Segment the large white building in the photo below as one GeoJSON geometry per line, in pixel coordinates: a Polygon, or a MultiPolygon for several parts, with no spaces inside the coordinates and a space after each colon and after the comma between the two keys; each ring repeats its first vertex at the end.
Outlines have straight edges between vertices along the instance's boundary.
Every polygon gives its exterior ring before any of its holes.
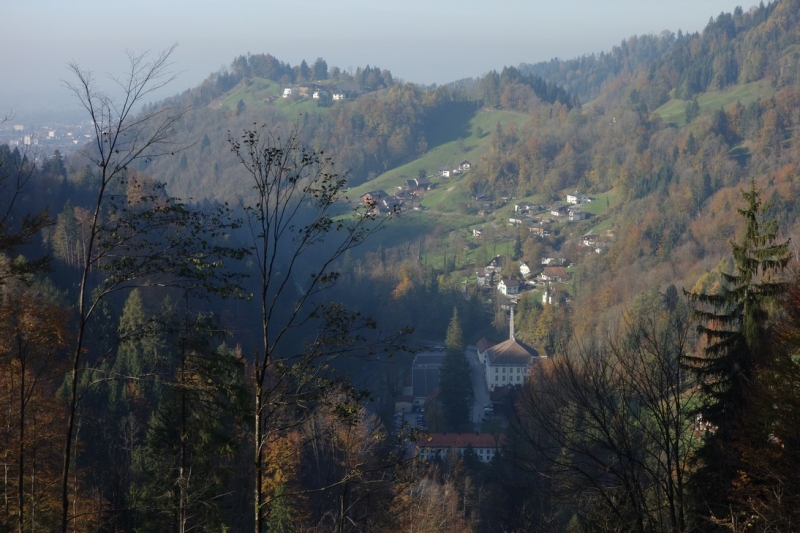
{"type": "Polygon", "coordinates": [[[496,345],[490,345],[484,337],[478,343],[478,357],[484,368],[486,384],[490,392],[496,388],[511,385],[521,385],[526,381],[531,367],[540,356],[539,352],[534,348],[516,340],[514,334],[514,315],[512,307],[510,321],[510,332],[509,339],[496,345]]]}

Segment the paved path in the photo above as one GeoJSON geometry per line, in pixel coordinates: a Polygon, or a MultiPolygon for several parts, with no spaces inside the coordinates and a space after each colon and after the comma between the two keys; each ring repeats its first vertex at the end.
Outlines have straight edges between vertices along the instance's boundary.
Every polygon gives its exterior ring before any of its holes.
{"type": "Polygon", "coordinates": [[[474,395],[474,399],[470,415],[471,421],[473,422],[475,431],[480,431],[481,420],[484,414],[484,408],[489,402],[489,392],[486,386],[483,369],[478,359],[476,346],[472,345],[467,347],[466,356],[470,366],[471,379],[474,395]]]}

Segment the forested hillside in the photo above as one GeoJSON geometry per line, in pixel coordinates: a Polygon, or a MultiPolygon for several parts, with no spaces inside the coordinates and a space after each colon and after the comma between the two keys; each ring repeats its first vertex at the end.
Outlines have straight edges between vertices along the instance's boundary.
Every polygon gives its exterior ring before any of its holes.
{"type": "MultiPolygon", "coordinates": [[[[376,66],[345,71],[323,60],[293,66],[265,53],[243,55],[193,89],[162,102],[144,102],[135,94],[113,111],[76,64],[70,86],[98,125],[93,141],[69,158],[0,145],[0,345],[4,506],[0,529],[23,531],[572,531],[795,531],[800,519],[800,423],[797,244],[800,233],[800,0],[782,0],[712,18],[702,33],[632,36],[605,54],[499,69],[437,88],[413,85],[376,66]],[[524,385],[498,387],[473,420],[449,393],[467,382],[459,353],[475,354],[475,372],[485,372],[477,353],[505,340],[523,343],[538,355],[524,385]],[[446,338],[448,362],[462,377],[422,396],[414,428],[395,415],[410,395],[413,354],[446,338]],[[466,446],[458,458],[442,449],[434,461],[416,461],[413,451],[429,442],[427,434],[490,435],[496,450],[491,459],[466,446]]],[[[132,58],[130,78],[146,87],[162,78],[172,51],[132,58]]]]}

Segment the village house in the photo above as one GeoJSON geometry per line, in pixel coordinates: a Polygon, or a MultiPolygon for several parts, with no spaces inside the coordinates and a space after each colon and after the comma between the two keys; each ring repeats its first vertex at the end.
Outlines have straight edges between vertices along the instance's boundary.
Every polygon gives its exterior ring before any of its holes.
{"type": "Polygon", "coordinates": [[[369,209],[379,212],[391,212],[398,211],[404,204],[403,200],[395,196],[390,195],[383,190],[374,190],[361,195],[360,198],[364,206],[365,206],[369,209]]]}
{"type": "Polygon", "coordinates": [[[540,275],[541,281],[545,281],[560,282],[569,280],[569,275],[566,270],[564,266],[546,266],[543,271],[540,275]]]}
{"type": "Polygon", "coordinates": [[[586,219],[586,213],[582,210],[578,208],[571,208],[568,212],[568,217],[570,221],[578,221],[586,219]]]}
{"type": "Polygon", "coordinates": [[[374,207],[378,206],[381,200],[390,196],[383,190],[379,190],[381,189],[367,192],[361,195],[360,198],[364,206],[370,207],[374,207]]]}
{"type": "Polygon", "coordinates": [[[298,94],[298,88],[296,87],[286,87],[288,88],[284,88],[282,98],[287,98],[295,94],[298,94]]]}
{"type": "Polygon", "coordinates": [[[550,230],[549,225],[545,224],[534,224],[528,227],[529,232],[539,237],[546,237],[551,234],[550,230]]]}
{"type": "Polygon", "coordinates": [[[497,285],[497,289],[502,294],[507,296],[510,295],[519,294],[521,282],[513,279],[501,278],[497,285]]]}
{"type": "Polygon", "coordinates": [[[581,192],[577,191],[573,191],[573,192],[566,195],[566,202],[570,204],[582,204],[587,203],[590,201],[589,197],[585,194],[581,192]]]}
{"type": "Polygon", "coordinates": [[[600,236],[596,234],[586,234],[581,237],[583,246],[591,247],[596,245],[600,236]]]}
{"type": "Polygon", "coordinates": [[[470,447],[483,463],[489,463],[502,447],[504,440],[503,435],[497,435],[477,433],[432,433],[426,438],[420,438],[416,443],[416,453],[418,458],[426,461],[443,460],[447,454],[456,453],[462,456],[470,447]]]}
{"type": "Polygon", "coordinates": [[[497,270],[501,269],[503,265],[503,257],[498,255],[491,260],[487,263],[484,269],[487,274],[491,272],[495,272],[497,270]]]}
{"type": "Polygon", "coordinates": [[[417,188],[424,190],[430,190],[432,186],[432,184],[429,178],[425,177],[420,177],[422,178],[417,178],[414,180],[416,184],[417,188]]]}
{"type": "Polygon", "coordinates": [[[458,169],[458,170],[463,171],[469,170],[471,167],[470,161],[464,160],[459,164],[458,169]]]}
{"type": "Polygon", "coordinates": [[[315,90],[312,95],[312,99],[318,99],[323,98],[328,96],[328,92],[324,90],[315,90]]]}
{"type": "Polygon", "coordinates": [[[478,226],[480,227],[473,228],[472,231],[473,237],[477,239],[480,239],[484,230],[484,226],[478,226]]]}
{"type": "Polygon", "coordinates": [[[404,205],[403,200],[395,196],[387,196],[380,199],[377,204],[377,207],[380,212],[399,212],[404,205]]]}
{"type": "Polygon", "coordinates": [[[569,208],[566,206],[558,204],[554,204],[554,205],[550,207],[550,214],[554,216],[559,217],[567,216],[569,208]]]}
{"type": "Polygon", "coordinates": [[[531,367],[540,357],[539,352],[534,348],[516,340],[514,333],[514,312],[512,306],[509,324],[509,339],[501,343],[491,346],[483,338],[478,344],[478,358],[484,365],[484,372],[487,386],[490,392],[496,388],[508,385],[521,385],[527,380],[531,367]]]}
{"type": "Polygon", "coordinates": [[[344,93],[338,92],[335,93],[334,92],[332,97],[334,101],[340,101],[345,99],[345,97],[344,93]]]}
{"type": "Polygon", "coordinates": [[[521,202],[514,205],[515,214],[523,214],[531,211],[535,204],[528,202],[521,202]]]}
{"type": "Polygon", "coordinates": [[[525,278],[526,278],[530,275],[531,271],[531,270],[527,261],[520,261],[519,266],[519,270],[521,275],[525,278]]]}

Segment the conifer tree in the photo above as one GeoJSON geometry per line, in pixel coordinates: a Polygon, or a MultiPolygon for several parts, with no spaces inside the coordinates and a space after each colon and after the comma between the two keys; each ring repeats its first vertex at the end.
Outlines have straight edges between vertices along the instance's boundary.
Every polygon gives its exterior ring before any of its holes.
{"type": "Polygon", "coordinates": [[[768,348],[768,321],[770,309],[779,295],[786,290],[787,285],[779,276],[791,258],[788,241],[778,242],[778,229],[775,219],[765,220],[765,214],[770,206],[762,202],[759,190],[752,179],[749,189],[741,191],[746,207],[737,210],[746,222],[745,232],[740,240],[731,242],[734,267],[733,272],[720,271],[721,282],[719,290],[713,293],[686,292],[689,300],[695,303],[694,315],[698,322],[697,330],[705,338],[707,343],[701,356],[684,356],[683,362],[699,379],[704,400],[698,410],[698,421],[703,420],[702,428],[707,429],[706,440],[698,455],[699,467],[693,479],[698,498],[705,500],[698,511],[713,516],[728,512],[726,492],[736,473],[738,460],[731,444],[736,438],[737,424],[747,409],[747,390],[751,387],[760,363],[766,359],[768,348]]]}
{"type": "Polygon", "coordinates": [[[440,389],[441,399],[448,424],[454,429],[469,421],[469,411],[473,397],[473,393],[470,376],[470,368],[465,356],[465,346],[457,309],[454,308],[453,315],[447,330],[445,342],[446,354],[441,368],[440,381],[440,389]]]}

